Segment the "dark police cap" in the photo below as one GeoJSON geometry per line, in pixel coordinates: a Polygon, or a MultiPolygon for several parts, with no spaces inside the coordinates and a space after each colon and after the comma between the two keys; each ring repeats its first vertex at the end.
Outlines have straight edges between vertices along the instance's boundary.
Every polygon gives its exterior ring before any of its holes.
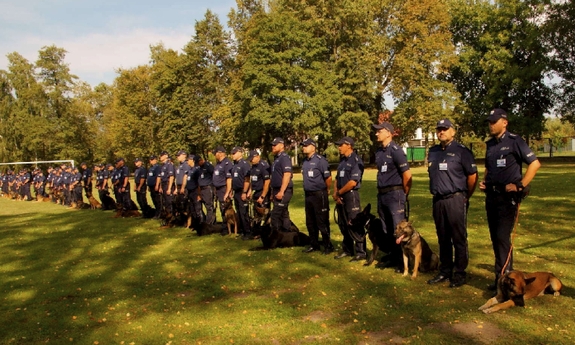
{"type": "Polygon", "coordinates": [[[137,163],[137,162],[141,162],[143,161],[139,158],[136,158],[134,162],[137,163]]]}
{"type": "Polygon", "coordinates": [[[302,146],[306,146],[313,145],[315,147],[317,147],[317,145],[315,141],[313,139],[309,138],[307,139],[305,139],[301,144],[302,146]]]}
{"type": "Polygon", "coordinates": [[[251,161],[255,156],[259,156],[260,155],[258,151],[257,150],[253,150],[249,152],[249,155],[247,159],[249,161],[251,161]]]}
{"type": "Polygon", "coordinates": [[[283,144],[285,143],[283,138],[279,137],[275,137],[277,138],[274,138],[271,144],[273,146],[277,145],[278,144],[283,144]]]}
{"type": "Polygon", "coordinates": [[[389,131],[390,133],[394,133],[394,128],[392,124],[386,121],[383,122],[379,124],[374,124],[372,125],[376,130],[385,129],[389,131]]]}
{"type": "Polygon", "coordinates": [[[86,166],[88,165],[84,162],[83,162],[79,165],[82,166],[86,166]]]}
{"type": "Polygon", "coordinates": [[[160,151],[162,152],[158,155],[161,157],[165,155],[169,155],[169,153],[168,152],[164,150],[165,151],[160,151]]]}
{"type": "Polygon", "coordinates": [[[238,152],[243,152],[243,148],[238,146],[237,146],[233,148],[231,152],[231,154],[234,154],[238,152]]]}
{"type": "Polygon", "coordinates": [[[110,164],[106,164],[105,168],[106,167],[108,169],[112,167],[114,167],[110,164]]]}
{"type": "Polygon", "coordinates": [[[115,163],[119,163],[120,162],[125,161],[123,157],[120,157],[116,159],[115,163]]]}
{"type": "Polygon", "coordinates": [[[217,146],[214,151],[214,153],[223,152],[221,153],[226,153],[226,151],[224,147],[222,146],[217,146]]]}
{"type": "Polygon", "coordinates": [[[151,155],[149,158],[150,162],[152,160],[156,160],[157,158],[157,156],[155,155],[151,155]]]}
{"type": "Polygon", "coordinates": [[[187,156],[187,160],[195,160],[196,156],[193,154],[188,154],[187,156]]]}
{"type": "Polygon", "coordinates": [[[507,119],[507,114],[504,109],[499,108],[495,108],[497,109],[492,110],[489,115],[487,119],[487,121],[491,122],[495,122],[502,118],[507,119]]]}
{"type": "Polygon", "coordinates": [[[438,120],[436,127],[436,129],[445,128],[453,128],[453,126],[452,122],[448,119],[443,119],[439,121],[438,120]]]}
{"type": "Polygon", "coordinates": [[[177,156],[183,155],[187,155],[187,152],[183,150],[179,150],[176,155],[177,156]]]}
{"type": "Polygon", "coordinates": [[[351,138],[346,136],[335,142],[335,144],[339,146],[345,144],[352,146],[354,146],[354,140],[351,138]]]}

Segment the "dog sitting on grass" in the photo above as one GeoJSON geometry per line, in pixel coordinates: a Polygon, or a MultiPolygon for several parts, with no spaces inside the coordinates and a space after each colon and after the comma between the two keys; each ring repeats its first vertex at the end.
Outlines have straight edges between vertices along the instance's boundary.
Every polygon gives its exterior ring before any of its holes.
{"type": "Polygon", "coordinates": [[[433,252],[425,240],[414,228],[411,222],[404,220],[399,223],[396,228],[394,234],[396,238],[396,243],[400,245],[403,253],[403,257],[404,269],[403,276],[408,276],[409,261],[413,261],[413,270],[411,278],[414,279],[417,277],[418,271],[426,272],[435,270],[438,268],[439,260],[438,256],[433,252]]]}

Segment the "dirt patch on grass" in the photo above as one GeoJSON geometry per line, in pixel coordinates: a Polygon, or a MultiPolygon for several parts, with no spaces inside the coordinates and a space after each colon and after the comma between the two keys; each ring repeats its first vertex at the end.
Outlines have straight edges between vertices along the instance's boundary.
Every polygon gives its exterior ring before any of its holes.
{"type": "Polygon", "coordinates": [[[364,335],[364,339],[358,342],[358,345],[363,345],[384,344],[403,344],[407,342],[407,339],[399,336],[390,331],[385,332],[384,330],[380,332],[366,332],[364,335]]]}
{"type": "Polygon", "coordinates": [[[475,343],[484,344],[490,344],[494,342],[499,341],[504,338],[507,338],[510,334],[506,331],[499,328],[491,323],[483,322],[476,323],[474,322],[467,322],[463,323],[444,323],[436,324],[435,327],[447,332],[449,332],[463,339],[471,340],[475,343]]]}
{"type": "Polygon", "coordinates": [[[329,313],[327,313],[323,311],[314,311],[302,318],[306,321],[310,321],[314,323],[322,322],[327,320],[331,318],[333,316],[329,313]]]}

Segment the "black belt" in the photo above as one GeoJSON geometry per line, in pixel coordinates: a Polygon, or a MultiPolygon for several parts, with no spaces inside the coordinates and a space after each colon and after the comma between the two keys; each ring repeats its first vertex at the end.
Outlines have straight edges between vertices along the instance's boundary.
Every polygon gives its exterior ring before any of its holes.
{"type": "Polygon", "coordinates": [[[326,192],[326,190],[321,190],[317,191],[305,191],[305,196],[309,196],[318,195],[322,194],[326,192]]]}
{"type": "Polygon", "coordinates": [[[505,185],[487,185],[486,188],[486,192],[505,193],[506,193],[505,185]]]}
{"type": "Polygon", "coordinates": [[[393,191],[403,189],[403,186],[401,185],[394,185],[396,186],[392,186],[380,188],[378,186],[378,193],[380,194],[384,194],[393,191]]]}
{"type": "Polygon", "coordinates": [[[208,185],[206,186],[200,186],[200,189],[203,189],[201,190],[205,189],[212,188],[212,186],[208,185]]]}
{"type": "Polygon", "coordinates": [[[437,194],[433,196],[434,200],[442,200],[449,199],[457,195],[462,195],[465,193],[461,192],[454,192],[456,193],[452,193],[441,195],[437,194]]]}

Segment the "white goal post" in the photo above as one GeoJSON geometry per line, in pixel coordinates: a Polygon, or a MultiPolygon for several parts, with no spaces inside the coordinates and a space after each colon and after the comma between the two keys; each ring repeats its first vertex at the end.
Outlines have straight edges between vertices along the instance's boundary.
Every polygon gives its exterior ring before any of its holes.
{"type": "Polygon", "coordinates": [[[0,166],[7,165],[35,165],[47,163],[70,163],[73,168],[74,166],[74,160],[52,160],[48,161],[43,161],[23,162],[14,162],[4,163],[0,163],[0,166]]]}

